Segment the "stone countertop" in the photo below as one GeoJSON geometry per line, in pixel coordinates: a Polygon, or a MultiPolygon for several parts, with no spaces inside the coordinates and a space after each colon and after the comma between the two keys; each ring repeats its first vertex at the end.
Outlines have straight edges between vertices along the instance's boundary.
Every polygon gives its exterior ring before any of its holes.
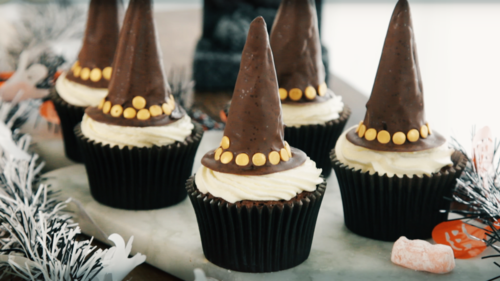
{"type": "MultiPolygon", "coordinates": [[[[390,255],[393,243],[377,241],[359,236],[349,231],[344,225],[341,197],[334,173],[328,180],[327,191],[318,218],[314,239],[310,256],[303,264],[291,269],[275,273],[253,274],[230,271],[211,264],[203,255],[195,214],[188,199],[172,207],[151,211],[128,211],[110,208],[97,203],[90,195],[84,165],[75,165],[50,172],[46,176],[54,187],[61,190],[63,198],[71,197],[79,201],[98,226],[107,234],[118,233],[127,240],[134,235],[133,253],[138,252],[146,254],[148,263],[173,275],[184,280],[194,280],[193,269],[202,268],[208,276],[221,280],[394,280],[475,280],[487,280],[498,275],[497,267],[490,260],[482,260],[478,257],[468,260],[456,260],[456,268],[452,273],[441,275],[418,272],[391,264],[390,255]]],[[[206,132],[196,156],[194,171],[200,166],[199,161],[204,153],[218,144],[222,136],[222,132],[206,132]]],[[[93,232],[82,224],[83,233],[93,232]]],[[[493,250],[489,249],[481,255],[493,254],[493,250]]]]}

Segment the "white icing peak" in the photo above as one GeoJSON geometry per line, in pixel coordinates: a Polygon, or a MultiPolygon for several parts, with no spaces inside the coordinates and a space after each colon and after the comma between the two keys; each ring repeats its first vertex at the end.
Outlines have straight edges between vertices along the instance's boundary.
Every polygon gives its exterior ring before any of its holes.
{"type": "Polygon", "coordinates": [[[377,172],[381,175],[387,174],[390,177],[396,175],[402,178],[404,174],[410,177],[414,175],[420,176],[429,175],[438,172],[441,168],[454,164],[451,160],[451,156],[455,150],[448,148],[446,143],[439,147],[427,150],[414,152],[390,152],[373,150],[355,145],[348,141],[346,137],[346,133],[355,127],[352,127],[344,132],[340,137],[335,146],[335,152],[338,160],[342,163],[357,170],[359,169],[363,172],[369,171],[371,175],[377,172]]]}
{"type": "Polygon", "coordinates": [[[55,87],[57,92],[62,99],[68,103],[75,106],[83,107],[94,106],[98,106],[101,101],[108,93],[108,89],[93,88],[80,84],[71,81],[66,78],[67,73],[64,73],[57,79],[55,87]]]}
{"type": "Polygon", "coordinates": [[[214,171],[204,166],[200,167],[195,176],[195,182],[199,191],[205,194],[209,193],[216,197],[221,198],[231,203],[244,200],[261,201],[289,200],[304,191],[312,192],[318,187],[316,186],[324,181],[320,176],[322,170],[316,168],[315,162],[307,158],[306,162],[300,166],[289,170],[265,175],[251,176],[222,173],[214,171]]]}
{"type": "Polygon", "coordinates": [[[82,134],[88,138],[104,145],[117,146],[121,148],[125,146],[134,147],[143,147],[162,146],[171,144],[177,141],[182,142],[190,135],[194,127],[189,116],[187,115],[177,121],[164,126],[134,127],[111,125],[95,121],[85,114],[81,124],[82,134]]]}
{"type": "Polygon", "coordinates": [[[283,121],[286,126],[291,127],[298,127],[305,125],[323,124],[339,118],[344,108],[344,104],[341,96],[337,96],[331,93],[334,97],[324,102],[318,103],[288,104],[282,104],[283,121]]]}

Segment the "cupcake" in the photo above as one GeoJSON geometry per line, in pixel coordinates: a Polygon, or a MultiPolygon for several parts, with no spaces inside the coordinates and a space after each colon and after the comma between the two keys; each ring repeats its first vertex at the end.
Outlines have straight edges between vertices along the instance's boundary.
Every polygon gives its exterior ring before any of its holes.
{"type": "Polygon", "coordinates": [[[411,239],[430,239],[434,226],[447,219],[450,202],[445,197],[451,198],[452,190],[465,165],[465,156],[459,152],[449,148],[444,137],[432,130],[425,117],[423,98],[423,90],[417,56],[409,5],[406,0],[400,0],[397,4],[390,23],[374,85],[370,98],[366,105],[367,111],[365,117],[358,126],[351,128],[341,136],[331,154],[332,164],[338,179],[343,203],[345,226],[355,233],[371,238],[388,241],[396,241],[401,235],[411,239]]]}
{"type": "Polygon", "coordinates": [[[332,149],[343,130],[350,115],[350,110],[342,101],[342,97],[333,93],[327,86],[321,48],[315,2],[310,0],[283,0],[279,8],[271,31],[270,42],[275,61],[277,77],[285,127],[285,139],[293,146],[302,150],[315,161],[325,177],[329,176],[332,169],[328,154],[332,149]]]}
{"type": "Polygon", "coordinates": [[[246,272],[269,272],[287,269],[302,263],[309,256],[318,212],[325,192],[326,183],[320,176],[321,170],[300,150],[289,146],[283,138],[283,124],[274,62],[269,43],[265,20],[259,16],[251,23],[242,56],[240,68],[234,92],[229,116],[220,147],[205,154],[202,160],[202,165],[194,177],[187,181],[187,190],[196,214],[204,253],[206,258],[214,264],[227,269],[246,272]]]}
{"type": "Polygon", "coordinates": [[[73,131],[76,124],[81,121],[85,110],[88,106],[97,106],[102,99],[107,95],[107,89],[111,76],[113,59],[118,41],[120,21],[120,17],[123,8],[121,0],[91,0],[88,15],[87,24],[82,47],[77,60],[70,71],[62,73],[51,92],[50,97],[53,101],[60,120],[66,156],[76,162],[82,162],[82,156],[78,150],[76,139],[73,131]]]}
{"type": "Polygon", "coordinates": [[[139,0],[132,0],[129,4],[120,35],[109,86],[109,93],[97,107],[87,107],[81,123],[75,127],[75,132],[83,157],[88,176],[91,194],[99,202],[111,207],[134,210],[143,210],[167,207],[182,201],[186,196],[185,183],[191,174],[193,161],[203,133],[201,126],[192,123],[190,118],[182,108],[176,104],[165,75],[155,29],[151,1],[139,0]]]}

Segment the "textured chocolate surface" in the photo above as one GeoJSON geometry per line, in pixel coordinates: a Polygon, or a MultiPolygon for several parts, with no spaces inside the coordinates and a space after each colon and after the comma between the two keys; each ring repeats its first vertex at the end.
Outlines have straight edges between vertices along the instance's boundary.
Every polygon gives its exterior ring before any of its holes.
{"type": "MultiPolygon", "coordinates": [[[[265,21],[262,17],[258,17],[251,23],[245,47],[242,53],[241,65],[233,95],[229,116],[224,133],[230,140],[230,145],[227,151],[233,152],[234,158],[241,153],[245,153],[252,159],[253,154],[262,153],[266,156],[273,151],[280,151],[284,146],[284,127],[283,123],[275,69],[272,53],[270,47],[265,21]]],[[[292,148],[292,157],[287,161],[282,161],[276,165],[272,165],[268,160],[264,166],[254,166],[251,160],[248,165],[241,167],[232,162],[225,165],[214,159],[214,151],[207,153],[202,160],[203,165],[213,170],[226,173],[249,175],[263,175],[294,168],[304,163],[306,158],[305,152],[292,148]]]]}
{"type": "MultiPolygon", "coordinates": [[[[377,131],[386,130],[393,136],[397,131],[406,134],[412,129],[420,130],[426,123],[424,111],[423,90],[409,5],[406,0],[400,0],[395,7],[389,26],[373,89],[369,100],[366,105],[367,111],[363,123],[367,129],[372,128],[377,131]]],[[[415,142],[406,141],[403,145],[396,145],[391,142],[383,145],[376,140],[371,141],[358,137],[353,130],[347,134],[348,140],[357,145],[372,149],[384,151],[418,151],[433,148],[444,144],[445,139],[434,131],[425,139],[421,138],[415,142]]]]}
{"type": "MultiPolygon", "coordinates": [[[[112,105],[120,105],[124,109],[133,107],[132,100],[137,96],[143,97],[146,101],[146,109],[153,105],[161,106],[170,99],[171,90],[166,78],[162,61],[154,23],[152,0],[131,0],[126,13],[117,48],[108,94],[105,101],[110,101],[112,105]]],[[[139,120],[135,118],[127,119],[122,116],[113,117],[95,108],[89,108],[86,112],[91,118],[97,121],[113,125],[142,127],[149,126],[162,126],[176,121],[186,114],[177,104],[170,116],[165,114],[145,120],[139,120]]]]}
{"type": "MultiPolygon", "coordinates": [[[[87,24],[82,47],[78,57],[79,65],[83,68],[89,68],[90,70],[97,68],[101,70],[112,65],[113,60],[118,42],[119,33],[121,21],[121,17],[123,14],[123,5],[122,0],[91,0],[88,13],[87,24]]],[[[82,80],[81,77],[75,77],[71,71],[66,76],[68,80],[94,88],[108,88],[109,81],[103,77],[99,81],[95,82],[90,79],[82,80]]]]}
{"type": "MultiPolygon", "coordinates": [[[[308,86],[312,86],[317,90],[320,85],[325,82],[325,69],[323,64],[321,46],[319,34],[317,13],[314,1],[310,0],[283,0],[278,10],[273,26],[270,37],[271,46],[274,56],[279,87],[289,91],[294,88],[302,89],[303,93],[308,86]]],[[[317,95],[315,99],[309,100],[303,95],[301,99],[297,101],[293,101],[288,98],[281,102],[286,103],[323,102],[332,98],[331,93],[321,96],[317,95]]]]}

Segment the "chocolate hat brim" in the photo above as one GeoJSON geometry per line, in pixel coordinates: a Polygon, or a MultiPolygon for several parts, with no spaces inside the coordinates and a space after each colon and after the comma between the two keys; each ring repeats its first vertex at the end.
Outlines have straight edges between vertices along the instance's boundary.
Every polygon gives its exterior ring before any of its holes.
{"type": "Polygon", "coordinates": [[[390,141],[389,143],[383,144],[377,141],[377,139],[369,141],[364,138],[360,138],[356,132],[356,128],[352,128],[346,135],[347,140],[353,144],[359,146],[374,150],[382,151],[395,152],[413,152],[426,150],[435,148],[440,146],[444,144],[446,140],[443,136],[436,132],[432,132],[427,138],[419,138],[419,140],[415,142],[409,142],[408,140],[402,145],[397,145],[390,141]]]}
{"type": "Polygon", "coordinates": [[[212,170],[219,172],[240,175],[244,175],[253,176],[270,174],[283,171],[289,170],[297,167],[303,164],[307,160],[307,155],[302,151],[296,148],[290,147],[293,156],[287,161],[282,161],[277,165],[272,165],[268,160],[264,166],[256,166],[251,162],[245,166],[239,166],[233,161],[227,164],[222,164],[221,161],[216,161],[214,157],[215,155],[215,150],[210,151],[203,156],[201,163],[212,170]]]}

